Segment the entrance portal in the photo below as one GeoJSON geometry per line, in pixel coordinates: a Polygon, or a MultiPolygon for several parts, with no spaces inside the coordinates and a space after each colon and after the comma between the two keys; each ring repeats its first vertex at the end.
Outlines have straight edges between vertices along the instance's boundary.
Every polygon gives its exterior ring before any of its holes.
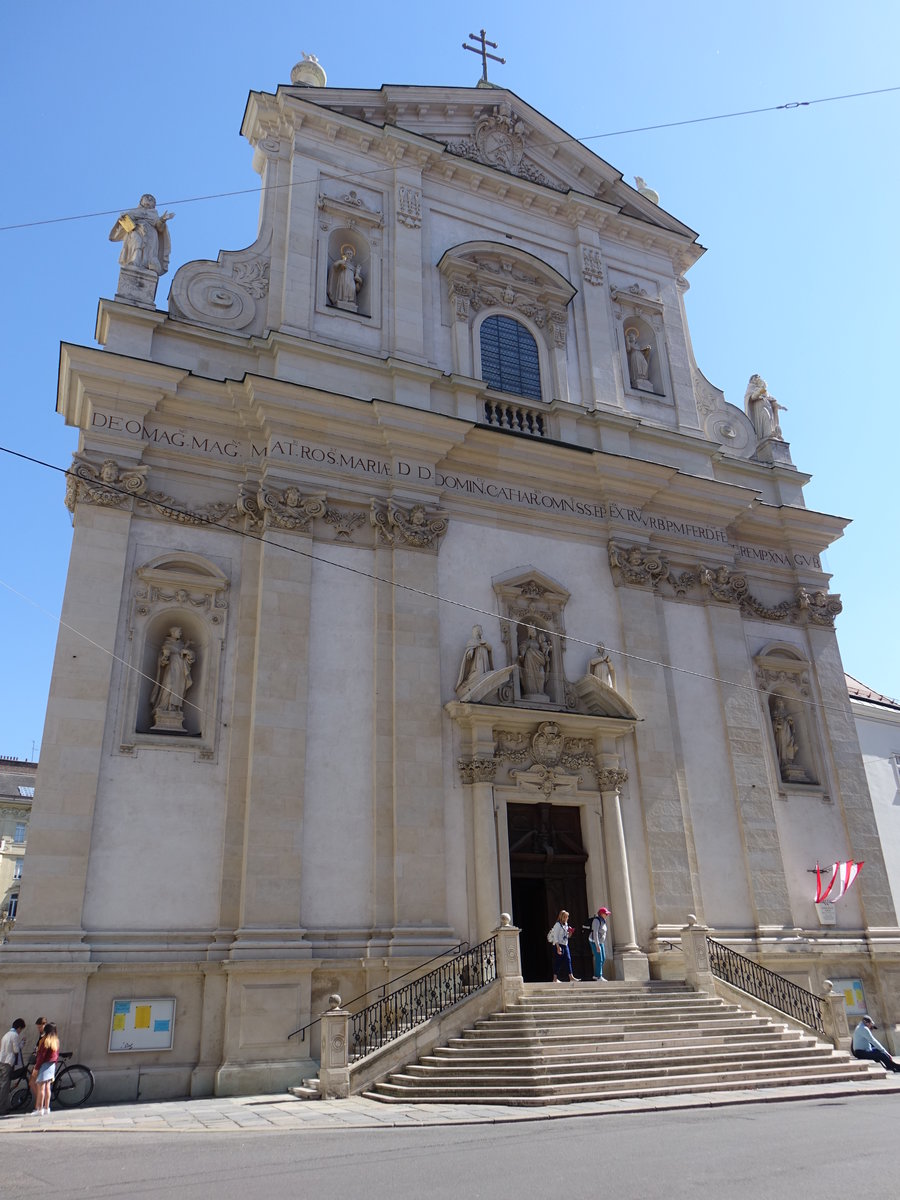
{"type": "Polygon", "coordinates": [[[551,950],[545,938],[562,908],[569,911],[569,924],[576,930],[569,940],[574,974],[579,978],[592,979],[593,969],[587,934],[582,928],[588,921],[585,868],[587,855],[583,847],[579,807],[539,804],[508,804],[507,809],[513,923],[521,929],[520,943],[523,977],[526,982],[548,981],[552,978],[551,950]]]}

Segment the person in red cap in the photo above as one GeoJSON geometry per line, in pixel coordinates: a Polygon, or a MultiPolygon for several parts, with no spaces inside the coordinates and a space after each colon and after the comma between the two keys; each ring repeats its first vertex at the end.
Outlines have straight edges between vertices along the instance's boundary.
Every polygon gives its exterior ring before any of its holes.
{"type": "Polygon", "coordinates": [[[600,982],[604,982],[603,969],[606,955],[605,944],[608,930],[607,917],[612,914],[608,908],[601,906],[597,911],[596,915],[592,918],[589,938],[594,961],[594,974],[593,979],[600,982]]]}

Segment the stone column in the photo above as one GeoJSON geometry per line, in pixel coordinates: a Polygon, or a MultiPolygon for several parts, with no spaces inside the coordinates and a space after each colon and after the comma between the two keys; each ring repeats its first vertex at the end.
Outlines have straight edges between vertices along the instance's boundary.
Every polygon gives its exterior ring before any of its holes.
{"type": "Polygon", "coordinates": [[[341,1007],[341,996],[333,993],[329,998],[330,1009],[325,1011],[320,1018],[320,1059],[319,1082],[322,1099],[346,1098],[350,1095],[349,1044],[349,1012],[341,1007]]]}
{"type": "Polygon", "coordinates": [[[492,729],[478,729],[472,731],[473,744],[471,757],[461,758],[458,764],[463,784],[471,788],[473,842],[471,856],[474,863],[475,909],[475,938],[479,943],[491,934],[500,904],[498,857],[493,785],[496,772],[496,762],[493,756],[494,745],[492,729]]]}
{"type": "Polygon", "coordinates": [[[493,931],[496,938],[497,973],[501,981],[502,1008],[505,1011],[520,1000],[523,988],[519,941],[520,930],[512,925],[510,914],[502,913],[500,919],[500,926],[493,931]]]}
{"type": "Polygon", "coordinates": [[[689,986],[705,991],[713,991],[715,986],[710,966],[707,939],[710,930],[706,925],[699,923],[695,914],[688,914],[688,924],[680,931],[685,968],[685,979],[689,986]]]}
{"type": "Polygon", "coordinates": [[[649,978],[649,964],[646,955],[641,952],[636,939],[633,905],[619,790],[627,777],[626,771],[613,768],[603,768],[597,771],[602,803],[604,838],[611,905],[616,936],[614,955],[618,978],[626,980],[643,980],[649,978]]]}

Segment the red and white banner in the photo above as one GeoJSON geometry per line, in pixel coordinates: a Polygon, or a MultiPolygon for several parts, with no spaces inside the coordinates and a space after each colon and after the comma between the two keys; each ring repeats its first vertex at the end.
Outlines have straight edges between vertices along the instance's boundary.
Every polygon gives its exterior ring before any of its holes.
{"type": "Polygon", "coordinates": [[[817,888],[815,903],[835,903],[845,895],[857,877],[864,863],[851,860],[844,862],[834,863],[831,868],[831,878],[824,888],[821,868],[819,864],[816,865],[817,888]]]}

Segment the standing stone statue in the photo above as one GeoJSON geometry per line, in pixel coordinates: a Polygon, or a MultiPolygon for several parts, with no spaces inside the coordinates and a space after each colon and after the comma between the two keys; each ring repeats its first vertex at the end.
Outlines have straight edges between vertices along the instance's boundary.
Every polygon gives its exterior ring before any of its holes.
{"type": "Polygon", "coordinates": [[[196,663],[196,656],[189,641],[184,640],[181,627],[171,627],[158,655],[156,678],[149,700],[154,714],[153,730],[184,732],[183,709],[186,693],[192,686],[191,668],[196,663]]]}
{"type": "Polygon", "coordinates": [[[521,676],[521,687],[523,698],[548,700],[545,689],[550,660],[550,644],[545,634],[539,636],[534,626],[529,626],[519,649],[518,660],[521,676]]]}
{"type": "Polygon", "coordinates": [[[610,659],[609,653],[601,643],[597,645],[597,655],[591,659],[588,665],[588,674],[594,676],[611,689],[616,691],[616,679],[615,670],[610,659]]]}
{"type": "Polygon", "coordinates": [[[460,667],[456,687],[457,692],[474,682],[480,677],[493,671],[492,647],[484,638],[482,628],[479,624],[472,627],[472,636],[466,646],[460,667]]]}
{"type": "Polygon", "coordinates": [[[355,248],[349,243],[341,246],[341,256],[333,262],[329,270],[327,284],[327,296],[332,305],[352,311],[358,311],[357,298],[363,283],[362,269],[355,262],[355,248]]]}
{"type": "Polygon", "coordinates": [[[745,411],[753,424],[759,443],[771,438],[781,439],[783,435],[778,418],[778,411],[787,411],[786,406],[782,405],[768,393],[767,384],[758,374],[753,374],[749,380],[744,399],[745,411]]]}
{"type": "Polygon", "coordinates": [[[771,707],[771,719],[777,754],[782,779],[787,782],[807,781],[806,771],[795,760],[799,750],[794,719],[788,712],[782,699],[777,697],[771,707]]]}
{"type": "Polygon", "coordinates": [[[158,276],[165,274],[168,269],[171,246],[167,222],[175,216],[170,212],[159,214],[156,208],[156,198],[150,194],[145,194],[141,197],[138,208],[127,210],[120,215],[109,234],[109,240],[123,243],[118,263],[123,267],[131,267],[151,272],[158,276]]]}
{"type": "Polygon", "coordinates": [[[630,327],[625,332],[627,354],[631,386],[638,389],[652,391],[653,387],[649,377],[649,366],[651,354],[651,349],[650,345],[640,346],[638,339],[638,330],[634,327],[630,327]]]}

